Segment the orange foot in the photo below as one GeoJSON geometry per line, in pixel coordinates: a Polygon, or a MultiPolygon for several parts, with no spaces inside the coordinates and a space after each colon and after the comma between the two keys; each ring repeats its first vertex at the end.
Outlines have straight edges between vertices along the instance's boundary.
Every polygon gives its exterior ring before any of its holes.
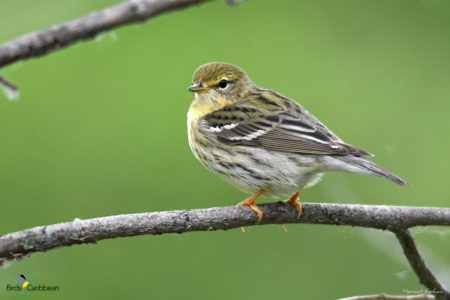
{"type": "Polygon", "coordinates": [[[262,212],[254,202],[255,202],[255,200],[267,191],[269,190],[269,188],[265,188],[263,189],[262,189],[253,195],[249,197],[243,201],[237,204],[239,206],[250,206],[250,207],[257,215],[258,219],[257,223],[261,222],[263,214],[262,212]]]}
{"type": "Polygon", "coordinates": [[[301,204],[298,202],[297,201],[301,192],[302,189],[300,189],[300,190],[291,196],[290,197],[286,202],[289,203],[295,207],[298,212],[297,221],[300,218],[301,214],[301,204]]]}

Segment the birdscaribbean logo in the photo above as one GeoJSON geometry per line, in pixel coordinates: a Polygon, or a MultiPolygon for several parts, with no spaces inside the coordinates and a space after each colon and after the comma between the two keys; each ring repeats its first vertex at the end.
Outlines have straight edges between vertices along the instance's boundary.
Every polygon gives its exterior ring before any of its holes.
{"type": "Polygon", "coordinates": [[[17,292],[21,294],[26,295],[30,294],[33,292],[52,292],[59,291],[59,286],[54,286],[38,283],[37,285],[35,282],[30,276],[22,274],[21,274],[17,276],[16,281],[14,285],[10,284],[6,284],[6,291],[9,292],[17,292]]]}

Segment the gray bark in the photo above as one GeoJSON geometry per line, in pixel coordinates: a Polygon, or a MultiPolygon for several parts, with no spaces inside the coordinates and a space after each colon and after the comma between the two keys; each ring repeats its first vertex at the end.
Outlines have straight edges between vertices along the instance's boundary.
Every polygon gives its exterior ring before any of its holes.
{"type": "Polygon", "coordinates": [[[441,299],[450,300],[450,292],[446,290],[429,268],[428,268],[419,252],[414,239],[412,235],[409,230],[405,229],[393,230],[396,235],[402,247],[404,253],[410,264],[412,268],[419,278],[420,282],[429,289],[431,293],[435,294],[437,299],[441,299]]]}
{"type": "Polygon", "coordinates": [[[316,203],[302,203],[302,216],[297,222],[297,211],[289,204],[282,202],[277,202],[259,205],[264,214],[261,222],[257,223],[256,214],[248,207],[236,206],[144,213],[110,216],[84,220],[77,219],[71,222],[36,227],[0,236],[0,262],[26,256],[39,251],[45,251],[59,247],[77,244],[94,243],[103,239],[149,234],[180,233],[195,231],[204,231],[225,230],[245,226],[272,224],[301,223],[368,227],[385,230],[390,230],[396,234],[407,258],[420,280],[427,288],[434,292],[437,299],[450,300],[450,294],[437,279],[424,262],[416,246],[413,238],[407,229],[416,226],[439,225],[450,226],[450,208],[390,206],[359,205],[316,203]]]}
{"type": "Polygon", "coordinates": [[[101,10],[92,12],[82,17],[53,26],[49,28],[33,32],[26,34],[0,45],[0,67],[10,64],[17,61],[33,57],[37,57],[45,54],[65,47],[78,41],[91,38],[104,31],[124,24],[140,22],[162,13],[182,8],[205,1],[207,0],[128,0],[101,10]]]}
{"type": "MultiPolygon", "coordinates": [[[[182,210],[120,215],[89,219],[36,227],[0,236],[0,258],[8,259],[38,251],[46,251],[57,247],[83,243],[91,243],[103,239],[148,234],[179,233],[194,231],[226,230],[239,227],[256,225],[257,218],[255,213],[248,207],[230,206],[201,209],[182,210]]],[[[450,226],[450,208],[390,206],[359,205],[316,203],[302,203],[302,215],[298,223],[358,226],[397,231],[415,226],[438,225],[450,226]]],[[[276,202],[259,205],[264,215],[261,224],[274,224],[297,223],[297,211],[289,204],[282,202],[276,202]]]]}

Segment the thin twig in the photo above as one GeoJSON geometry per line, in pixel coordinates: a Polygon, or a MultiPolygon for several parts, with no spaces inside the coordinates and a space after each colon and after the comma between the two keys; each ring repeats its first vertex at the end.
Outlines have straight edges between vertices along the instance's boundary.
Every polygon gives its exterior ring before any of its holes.
{"type": "Polygon", "coordinates": [[[340,300],[374,300],[378,299],[397,300],[413,300],[430,299],[434,299],[436,298],[432,295],[428,294],[408,295],[390,295],[382,293],[383,294],[368,295],[360,296],[356,296],[337,299],[340,300]]]}
{"type": "Polygon", "coordinates": [[[17,61],[33,57],[37,57],[45,54],[68,46],[80,40],[89,39],[102,32],[125,24],[140,22],[165,12],[183,8],[195,4],[207,1],[208,0],[129,0],[88,14],[84,16],[70,21],[55,25],[49,28],[29,33],[7,42],[0,45],[0,67],[10,64],[17,61]]]}
{"type": "Polygon", "coordinates": [[[0,77],[0,84],[2,84],[7,88],[15,92],[19,91],[18,90],[17,86],[10,81],[5,78],[1,76],[0,77]]]}
{"type": "Polygon", "coordinates": [[[450,300],[450,292],[445,289],[425,263],[418,249],[414,239],[411,233],[408,229],[395,229],[393,231],[401,245],[404,253],[408,260],[412,268],[418,277],[421,283],[429,289],[436,297],[438,299],[450,300]]]}

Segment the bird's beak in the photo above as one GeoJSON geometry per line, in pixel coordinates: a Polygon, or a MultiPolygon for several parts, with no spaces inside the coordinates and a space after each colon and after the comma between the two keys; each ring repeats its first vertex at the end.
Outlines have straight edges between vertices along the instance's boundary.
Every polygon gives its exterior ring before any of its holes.
{"type": "Polygon", "coordinates": [[[201,83],[196,83],[192,85],[188,88],[189,91],[194,92],[201,93],[205,92],[209,89],[208,87],[204,87],[201,83]]]}

